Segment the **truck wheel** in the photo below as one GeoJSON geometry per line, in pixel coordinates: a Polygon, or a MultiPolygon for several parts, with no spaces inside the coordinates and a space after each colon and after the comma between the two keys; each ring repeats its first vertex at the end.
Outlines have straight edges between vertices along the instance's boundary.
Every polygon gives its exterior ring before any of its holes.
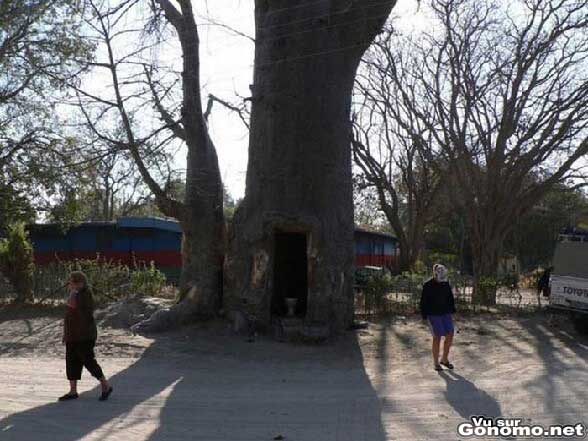
{"type": "Polygon", "coordinates": [[[576,330],[579,334],[584,335],[588,335],[588,314],[576,314],[573,319],[575,331],[576,330]]]}

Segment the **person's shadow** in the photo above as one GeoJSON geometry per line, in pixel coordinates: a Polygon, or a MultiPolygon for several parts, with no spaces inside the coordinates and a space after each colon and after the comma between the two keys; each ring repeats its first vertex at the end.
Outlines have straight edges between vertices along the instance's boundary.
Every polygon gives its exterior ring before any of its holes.
{"type": "Polygon", "coordinates": [[[495,418],[500,417],[502,413],[500,405],[493,397],[483,390],[479,389],[476,385],[453,371],[446,371],[444,370],[439,372],[440,377],[444,379],[446,383],[446,389],[445,394],[447,401],[451,406],[464,420],[468,420],[473,416],[484,416],[490,418],[495,418]]]}
{"type": "MultiPolygon", "coordinates": [[[[57,439],[61,441],[77,441],[90,434],[96,429],[114,422],[138,405],[156,395],[179,380],[177,370],[168,371],[162,363],[160,368],[155,368],[151,362],[146,362],[146,357],[153,349],[149,348],[141,358],[124,370],[114,375],[109,379],[114,388],[114,392],[110,400],[104,403],[98,402],[99,386],[95,386],[92,390],[81,393],[79,399],[68,402],[54,402],[13,414],[0,420],[0,439],[8,441],[33,441],[45,439],[57,439]],[[118,395],[124,395],[124,400],[121,399],[118,395]]],[[[83,375],[86,379],[90,377],[88,372],[84,371],[83,375]]],[[[40,373],[40,375],[54,375],[54,373],[40,373]]],[[[26,403],[27,397],[23,395],[22,400],[26,403]]]]}

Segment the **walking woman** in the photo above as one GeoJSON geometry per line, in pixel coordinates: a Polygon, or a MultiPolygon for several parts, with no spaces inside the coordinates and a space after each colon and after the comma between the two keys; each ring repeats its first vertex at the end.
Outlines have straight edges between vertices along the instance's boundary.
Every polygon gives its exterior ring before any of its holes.
{"type": "Polygon", "coordinates": [[[442,365],[450,369],[454,368],[448,358],[454,335],[454,328],[452,314],[456,312],[454,297],[451,287],[448,281],[448,271],[446,267],[440,264],[433,265],[433,278],[427,281],[423,286],[422,294],[420,304],[420,309],[423,319],[428,319],[433,337],[432,346],[432,352],[434,364],[434,368],[437,372],[442,370],[442,365]],[[443,352],[440,362],[439,360],[440,344],[442,336],[444,339],[443,352]]]}
{"type": "Polygon", "coordinates": [[[70,274],[68,285],[69,295],[64,322],[64,328],[63,341],[66,346],[66,372],[70,385],[70,391],[59,398],[59,402],[78,398],[77,383],[81,378],[83,366],[101,383],[102,390],[99,400],[106,401],[114,389],[109,384],[95,358],[94,349],[97,337],[97,329],[94,318],[94,306],[92,293],[88,285],[86,275],[82,272],[77,271],[70,274]]]}

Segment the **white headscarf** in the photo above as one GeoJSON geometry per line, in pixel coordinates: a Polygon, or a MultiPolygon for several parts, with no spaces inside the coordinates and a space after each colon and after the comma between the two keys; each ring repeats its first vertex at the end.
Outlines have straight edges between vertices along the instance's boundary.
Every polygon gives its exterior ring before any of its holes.
{"type": "Polygon", "coordinates": [[[448,278],[448,270],[444,265],[440,264],[435,264],[433,267],[433,276],[436,281],[441,282],[447,282],[448,278]]]}

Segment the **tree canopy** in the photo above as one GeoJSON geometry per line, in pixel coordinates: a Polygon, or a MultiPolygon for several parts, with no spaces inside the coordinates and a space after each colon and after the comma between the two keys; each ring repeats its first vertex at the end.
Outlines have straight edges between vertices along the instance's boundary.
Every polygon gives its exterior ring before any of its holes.
{"type": "Polygon", "coordinates": [[[9,211],[18,218],[28,218],[29,208],[36,198],[55,190],[56,183],[66,178],[67,172],[63,167],[75,151],[75,143],[61,129],[55,106],[63,96],[65,80],[72,81],[80,74],[78,62],[80,58],[87,59],[91,57],[93,45],[80,37],[81,18],[83,11],[81,2],[66,0],[8,0],[0,3],[0,184],[2,204],[14,208],[9,211]]]}

